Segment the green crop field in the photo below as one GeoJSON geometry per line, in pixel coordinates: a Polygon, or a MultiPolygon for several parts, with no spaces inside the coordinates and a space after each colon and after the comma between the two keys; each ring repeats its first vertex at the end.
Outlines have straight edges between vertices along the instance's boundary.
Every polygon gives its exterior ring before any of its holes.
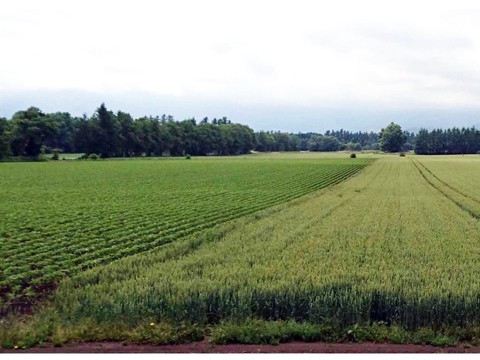
{"type": "MultiPolygon", "coordinates": [[[[419,171],[416,165],[420,160],[427,170],[430,160],[420,158],[385,157],[369,167],[364,174],[301,203],[255,221],[239,221],[233,230],[180,259],[168,260],[163,253],[117,262],[109,267],[85,273],[60,289],[58,300],[61,312],[76,317],[91,317],[98,321],[113,318],[128,318],[136,321],[148,313],[155,319],[191,320],[202,323],[227,318],[301,319],[316,322],[329,318],[345,323],[381,320],[398,322],[410,327],[430,325],[471,323],[480,319],[480,227],[478,219],[442,193],[441,183],[428,173],[419,171]],[[439,188],[432,186],[423,176],[439,188]]],[[[468,174],[480,179],[480,158],[470,160],[464,174],[468,184],[468,174]]],[[[480,200],[473,197],[469,200],[474,203],[480,200]]]]}
{"type": "Polygon", "coordinates": [[[142,252],[194,234],[221,223],[292,199],[341,181],[353,175],[370,163],[370,159],[349,159],[345,154],[342,159],[322,159],[315,157],[300,159],[254,157],[178,160],[75,161],[58,163],[0,163],[0,294],[5,306],[20,305],[67,275],[130,255],[142,252]]]}
{"type": "MultiPolygon", "coordinates": [[[[207,335],[219,342],[275,342],[293,339],[408,341],[441,345],[457,341],[480,343],[480,156],[414,156],[382,155],[375,161],[364,159],[323,159],[300,154],[289,156],[271,154],[232,159],[138,161],[61,164],[10,164],[2,168],[2,192],[8,208],[2,208],[2,249],[4,269],[18,269],[17,274],[30,274],[29,266],[40,248],[30,236],[37,236],[52,255],[58,252],[65,261],[47,265],[41,273],[46,275],[54,264],[62,264],[59,271],[76,273],[62,281],[51,299],[26,328],[4,331],[3,341],[13,345],[13,341],[35,344],[45,339],[61,342],[71,340],[126,340],[162,343],[200,339],[207,335]],[[68,256],[55,243],[72,250],[86,243],[96,247],[75,256],[82,260],[69,267],[68,256]],[[162,233],[167,223],[174,228],[166,240],[155,234],[162,233]],[[178,233],[177,221],[197,228],[178,233]],[[335,337],[326,325],[348,330],[335,337]],[[96,264],[121,257],[116,261],[100,266],[96,264]],[[38,186],[26,186],[34,177],[38,186]],[[62,239],[55,234],[53,229],[61,229],[62,239]],[[388,336],[379,330],[378,326],[387,328],[388,336]],[[97,212],[86,213],[87,208],[98,208],[97,212]],[[28,221],[22,217],[26,213],[32,214],[28,221]],[[72,208],[73,198],[81,199],[72,208]],[[52,166],[47,172],[40,166],[52,166]],[[348,177],[362,168],[356,177],[348,177]]],[[[21,276],[9,275],[2,280],[9,283],[21,276]]]]}

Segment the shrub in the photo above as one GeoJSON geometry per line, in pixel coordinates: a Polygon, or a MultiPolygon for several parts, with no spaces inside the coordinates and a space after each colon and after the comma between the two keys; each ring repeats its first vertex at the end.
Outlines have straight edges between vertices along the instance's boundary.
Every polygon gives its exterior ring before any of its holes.
{"type": "Polygon", "coordinates": [[[402,152],[398,155],[401,157],[405,157],[406,156],[404,152],[402,152]]]}
{"type": "Polygon", "coordinates": [[[350,156],[350,158],[356,158],[356,153],[351,153],[350,156]]]}
{"type": "Polygon", "coordinates": [[[60,159],[59,154],[59,149],[53,149],[53,157],[52,155],[51,160],[58,161],[60,159]]]}
{"type": "Polygon", "coordinates": [[[30,160],[41,162],[47,162],[49,159],[45,156],[41,154],[38,157],[34,158],[25,158],[26,161],[32,161],[30,160]]]}
{"type": "Polygon", "coordinates": [[[192,158],[191,157],[188,153],[185,158],[188,160],[192,158]]]}
{"type": "MultiPolygon", "coordinates": [[[[297,339],[301,339],[303,333],[301,324],[297,324],[293,322],[276,321],[272,322],[261,320],[251,319],[241,323],[235,323],[225,322],[213,329],[212,338],[212,342],[218,344],[238,343],[245,344],[270,344],[274,345],[297,339]]],[[[308,333],[306,337],[311,341],[317,340],[318,335],[308,333]]]]}
{"type": "Polygon", "coordinates": [[[99,158],[97,154],[93,153],[91,154],[90,154],[88,158],[91,160],[97,160],[99,158]]]}

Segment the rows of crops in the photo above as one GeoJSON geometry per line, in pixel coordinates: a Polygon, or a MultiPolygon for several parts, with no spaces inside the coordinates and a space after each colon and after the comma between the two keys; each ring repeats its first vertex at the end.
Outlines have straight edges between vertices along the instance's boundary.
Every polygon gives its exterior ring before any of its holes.
{"type": "Polygon", "coordinates": [[[427,157],[419,157],[411,158],[424,179],[446,197],[455,203],[475,218],[480,219],[480,188],[478,181],[480,178],[480,167],[474,165],[479,163],[479,157],[456,157],[457,160],[445,157],[437,157],[430,159],[427,157]]]}
{"type": "Polygon", "coordinates": [[[370,163],[368,159],[321,160],[317,159],[261,159],[248,157],[233,159],[203,159],[185,160],[78,162],[23,164],[0,164],[0,219],[0,292],[3,302],[9,303],[19,298],[31,297],[59,279],[76,272],[133,254],[139,253],[188,236],[232,219],[281,203],[344,180],[353,175],[370,163]]]}
{"type": "MultiPolygon", "coordinates": [[[[381,321],[397,323],[409,328],[427,326],[435,328],[447,325],[463,326],[480,324],[480,222],[462,204],[462,198],[447,186],[449,179],[443,179],[432,170],[435,166],[426,158],[406,158],[386,156],[376,162],[358,176],[305,201],[285,207],[281,211],[263,216],[248,216],[237,220],[220,236],[206,237],[195,251],[182,251],[180,244],[169,252],[153,253],[121,260],[105,267],[87,271],[61,285],[55,299],[55,309],[62,319],[73,324],[86,319],[107,323],[120,319],[131,322],[168,320],[175,321],[187,320],[197,323],[216,323],[223,319],[240,320],[249,318],[305,320],[316,323],[330,321],[340,324],[363,323],[381,321]]],[[[459,194],[471,192],[472,198],[477,190],[469,189],[469,178],[463,182],[459,181],[452,186],[459,194]]],[[[468,168],[468,172],[480,172],[480,159],[474,159],[468,168]]]]}

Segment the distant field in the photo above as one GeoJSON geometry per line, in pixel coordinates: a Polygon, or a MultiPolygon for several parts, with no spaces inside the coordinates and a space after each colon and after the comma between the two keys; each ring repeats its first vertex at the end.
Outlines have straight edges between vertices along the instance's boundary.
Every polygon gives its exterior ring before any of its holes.
{"type": "MultiPolygon", "coordinates": [[[[266,158],[277,159],[281,158],[288,159],[343,159],[348,158],[351,153],[359,154],[363,158],[377,158],[381,155],[379,151],[367,151],[363,152],[351,151],[325,152],[297,151],[290,152],[255,152],[251,154],[234,156],[218,156],[196,157],[195,158],[207,161],[214,161],[220,159],[253,158],[251,157],[260,158],[266,158]]],[[[124,161],[139,160],[178,160],[180,157],[132,157],[130,158],[117,158],[109,159],[109,162],[113,160],[117,161],[126,160],[124,161]]],[[[63,153],[58,155],[60,159],[71,160],[80,158],[83,154],[81,153],[63,153]]],[[[44,157],[51,158],[54,154],[48,154],[44,157]]]]}
{"type": "MultiPolygon", "coordinates": [[[[71,160],[80,158],[83,154],[81,153],[62,153],[60,154],[59,155],[59,159],[71,160]]],[[[54,154],[48,154],[44,156],[50,159],[53,155],[54,154]]]]}
{"type": "Polygon", "coordinates": [[[294,159],[339,159],[348,158],[351,153],[357,154],[362,158],[377,158],[382,155],[378,152],[371,151],[361,152],[351,151],[327,152],[320,152],[300,151],[298,152],[282,152],[256,153],[249,155],[245,155],[249,157],[266,158],[279,159],[277,158],[294,159]]]}
{"type": "Polygon", "coordinates": [[[267,157],[205,158],[186,159],[110,161],[80,161],[37,163],[6,163],[0,164],[0,279],[0,294],[5,304],[15,303],[19,297],[32,297],[65,276],[130,255],[143,252],[167,243],[181,239],[227,221],[298,197],[344,180],[371,163],[370,159],[350,159],[345,155],[336,159],[295,159],[267,157]]]}

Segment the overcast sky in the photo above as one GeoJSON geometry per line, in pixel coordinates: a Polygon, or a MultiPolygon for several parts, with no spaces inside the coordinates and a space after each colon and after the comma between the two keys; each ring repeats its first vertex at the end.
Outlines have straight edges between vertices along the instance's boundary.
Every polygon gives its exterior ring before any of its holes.
{"type": "Polygon", "coordinates": [[[125,110],[135,116],[173,114],[177,119],[227,116],[234,121],[248,124],[254,128],[291,131],[322,131],[332,128],[359,130],[377,130],[394,120],[406,128],[480,125],[480,11],[439,6],[439,2],[404,2],[393,8],[380,7],[379,3],[335,1],[336,7],[322,6],[320,1],[163,1],[104,1],[18,0],[2,2],[0,14],[0,116],[10,117],[14,111],[34,105],[47,112],[68,111],[75,115],[91,114],[102,101],[113,110],[125,110]]]}

